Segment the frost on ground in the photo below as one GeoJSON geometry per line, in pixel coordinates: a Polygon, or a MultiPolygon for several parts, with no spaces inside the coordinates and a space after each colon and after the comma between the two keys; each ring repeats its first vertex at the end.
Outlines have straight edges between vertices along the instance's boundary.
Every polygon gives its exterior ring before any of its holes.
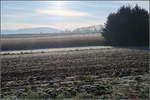
{"type": "Polygon", "coordinates": [[[47,52],[40,53],[26,54],[3,55],[1,58],[2,68],[1,67],[2,73],[2,90],[1,97],[6,98],[11,98],[34,99],[41,99],[45,98],[58,99],[68,98],[79,99],[85,99],[89,98],[96,99],[102,98],[103,99],[148,99],[149,91],[148,85],[149,83],[149,51],[145,49],[137,48],[122,48],[116,47],[118,48],[112,47],[114,48],[105,48],[85,49],[81,49],[47,52]]]}

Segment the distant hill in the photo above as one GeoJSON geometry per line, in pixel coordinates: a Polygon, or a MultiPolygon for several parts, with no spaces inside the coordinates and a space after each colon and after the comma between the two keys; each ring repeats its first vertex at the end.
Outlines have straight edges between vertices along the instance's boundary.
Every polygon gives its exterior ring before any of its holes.
{"type": "Polygon", "coordinates": [[[103,25],[92,25],[94,26],[83,27],[74,29],[72,32],[83,33],[99,33],[103,27],[103,25]]]}
{"type": "Polygon", "coordinates": [[[92,25],[94,26],[83,27],[77,28],[71,31],[72,30],[65,30],[65,31],[53,28],[42,27],[38,28],[27,28],[15,30],[1,30],[1,33],[4,34],[35,34],[44,33],[42,34],[47,33],[86,33],[84,34],[91,33],[99,33],[101,30],[103,26],[104,25],[92,25]]]}
{"type": "Polygon", "coordinates": [[[34,34],[41,33],[56,33],[61,32],[63,31],[58,29],[52,28],[43,27],[41,28],[27,28],[15,30],[1,30],[1,33],[4,34],[18,34],[31,33],[36,33],[34,34]]]}

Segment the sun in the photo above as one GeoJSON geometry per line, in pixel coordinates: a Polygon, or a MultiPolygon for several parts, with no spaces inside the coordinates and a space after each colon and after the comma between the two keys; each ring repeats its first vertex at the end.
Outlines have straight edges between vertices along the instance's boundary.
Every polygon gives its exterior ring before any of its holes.
{"type": "Polygon", "coordinates": [[[60,6],[62,5],[62,1],[56,1],[57,5],[60,6]]]}
{"type": "Polygon", "coordinates": [[[56,8],[61,9],[63,8],[64,1],[55,1],[56,8]]]}

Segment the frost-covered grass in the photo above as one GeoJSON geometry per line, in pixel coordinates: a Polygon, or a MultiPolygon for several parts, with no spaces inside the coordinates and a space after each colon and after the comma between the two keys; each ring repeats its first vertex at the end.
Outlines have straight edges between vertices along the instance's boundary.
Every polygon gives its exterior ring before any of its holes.
{"type": "MultiPolygon", "coordinates": [[[[70,85],[67,79],[62,81],[67,85],[60,84],[63,82],[61,81],[59,82],[53,82],[53,84],[45,86],[46,87],[37,87],[29,86],[25,88],[17,89],[12,89],[9,91],[2,92],[2,97],[6,99],[8,98],[28,99],[35,99],[33,100],[42,99],[57,99],[61,100],[66,98],[69,99],[73,99],[77,100],[82,99],[86,100],[89,99],[120,99],[133,99],[131,100],[140,99],[146,99],[148,100],[149,96],[149,75],[147,74],[143,75],[141,75],[122,77],[104,78],[100,78],[96,77],[92,79],[88,80],[87,81],[87,77],[86,77],[82,79],[83,80],[77,79],[71,82],[74,84],[70,85]],[[76,81],[79,81],[79,84],[76,84],[76,81]],[[56,83],[59,87],[55,87],[56,83]]],[[[88,78],[90,77],[89,75],[88,78]]]]}
{"type": "Polygon", "coordinates": [[[17,55],[22,54],[26,54],[41,53],[55,52],[60,51],[74,51],[83,50],[98,49],[103,49],[112,48],[112,46],[88,46],[86,47],[77,47],[63,48],[57,48],[43,49],[28,50],[21,50],[7,51],[1,51],[1,54],[4,55],[14,55],[19,54],[17,55]]]}

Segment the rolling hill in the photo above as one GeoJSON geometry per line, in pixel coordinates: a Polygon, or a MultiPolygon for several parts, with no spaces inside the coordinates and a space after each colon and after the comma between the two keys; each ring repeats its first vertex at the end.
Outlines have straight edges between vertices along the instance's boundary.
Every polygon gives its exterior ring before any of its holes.
{"type": "Polygon", "coordinates": [[[1,30],[1,33],[4,34],[18,34],[31,33],[37,33],[35,34],[40,33],[55,33],[62,32],[62,30],[57,29],[53,28],[41,27],[37,28],[27,28],[15,30],[1,30]]]}

